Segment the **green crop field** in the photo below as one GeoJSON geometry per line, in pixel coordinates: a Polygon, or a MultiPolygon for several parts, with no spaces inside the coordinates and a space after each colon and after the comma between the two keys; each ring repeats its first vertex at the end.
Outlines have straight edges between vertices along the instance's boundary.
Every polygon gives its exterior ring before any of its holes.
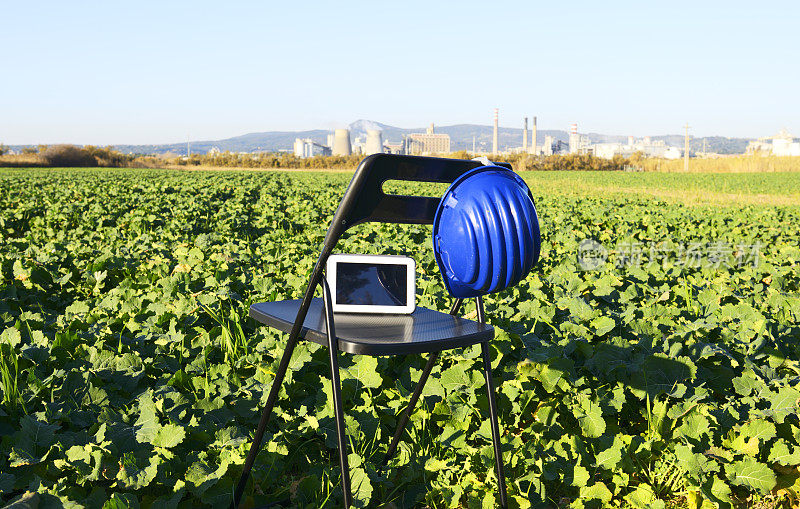
{"type": "MultiPolygon", "coordinates": [[[[519,286],[486,298],[487,315],[498,330],[491,349],[511,507],[791,507],[800,496],[800,274],[800,180],[797,173],[729,175],[554,173],[526,174],[540,215],[543,243],[540,264],[519,286]]],[[[0,169],[0,506],[33,491],[40,507],[181,508],[228,506],[286,337],[247,318],[250,303],[299,297],[349,175],[311,173],[0,169]]],[[[484,383],[476,347],[442,354],[396,456],[384,473],[376,469],[425,361],[421,356],[382,358],[341,355],[343,393],[355,500],[358,507],[494,508],[496,486],[484,383]]],[[[341,507],[339,475],[326,349],[300,342],[245,495],[248,508],[283,500],[283,507],[341,507]]],[[[449,304],[432,253],[429,226],[366,225],[351,230],[338,251],[413,255],[418,264],[418,305],[445,310],[449,304]]]]}

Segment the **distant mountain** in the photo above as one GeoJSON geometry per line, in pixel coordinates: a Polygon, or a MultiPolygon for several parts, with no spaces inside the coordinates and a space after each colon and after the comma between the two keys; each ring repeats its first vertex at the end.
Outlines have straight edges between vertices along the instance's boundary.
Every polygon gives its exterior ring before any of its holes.
{"type": "MultiPolygon", "coordinates": [[[[295,138],[309,138],[321,144],[327,144],[327,135],[333,131],[316,129],[304,131],[273,131],[247,134],[220,140],[191,141],[191,152],[204,154],[216,146],[220,151],[241,152],[268,151],[291,151],[295,138]]],[[[472,150],[474,141],[475,150],[487,151],[492,149],[492,126],[469,124],[458,124],[447,126],[435,126],[435,132],[447,134],[451,137],[451,150],[472,150]]],[[[365,137],[367,129],[382,129],[384,140],[396,143],[402,141],[403,137],[412,133],[424,133],[428,127],[408,128],[400,128],[369,120],[360,119],[347,126],[351,131],[351,140],[365,137]]],[[[708,137],[691,139],[691,151],[701,151],[705,140],[708,151],[726,154],[743,153],[750,140],[745,138],[708,137]]],[[[115,145],[114,148],[124,153],[147,154],[166,154],[187,155],[187,143],[173,143],[171,144],[139,145],[115,145]]],[[[522,146],[522,128],[500,127],[498,135],[499,149],[504,150],[522,146]]],[[[542,145],[546,136],[551,136],[555,139],[567,143],[569,138],[568,132],[563,130],[549,130],[539,129],[537,135],[537,144],[542,145]]],[[[593,143],[626,142],[628,136],[589,133],[588,136],[593,143]]],[[[663,136],[652,136],[652,140],[662,140],[668,145],[683,148],[684,140],[683,135],[667,135],[663,136]]],[[[20,150],[23,146],[11,146],[15,150],[20,150]]]]}
{"type": "MultiPolygon", "coordinates": [[[[320,143],[327,143],[328,130],[311,130],[309,131],[275,131],[256,133],[251,133],[235,137],[219,140],[193,141],[189,143],[192,152],[204,154],[216,146],[220,151],[241,152],[266,151],[270,152],[292,149],[295,138],[310,138],[320,143]]],[[[115,145],[114,148],[124,153],[147,154],[156,154],[173,153],[179,155],[187,155],[187,143],[174,143],[172,144],[150,145],[115,145]]]]}

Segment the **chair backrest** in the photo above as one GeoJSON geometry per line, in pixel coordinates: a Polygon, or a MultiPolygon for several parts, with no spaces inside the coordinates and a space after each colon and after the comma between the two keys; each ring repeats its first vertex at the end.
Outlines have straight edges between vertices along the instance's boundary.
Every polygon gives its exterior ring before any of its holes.
{"type": "MultiPolygon", "coordinates": [[[[335,214],[326,236],[326,243],[335,241],[349,228],[364,222],[408,223],[413,224],[432,224],[441,197],[406,196],[386,194],[382,188],[385,182],[391,180],[440,183],[450,184],[466,172],[483,165],[480,161],[384,154],[374,154],[361,161],[335,214]]],[[[512,169],[508,163],[493,163],[502,166],[512,169]]]]}
{"type": "MultiPolygon", "coordinates": [[[[356,170],[327,231],[319,257],[314,268],[299,311],[292,334],[296,334],[305,317],[316,287],[321,281],[326,261],[340,238],[347,229],[365,222],[405,223],[410,224],[432,224],[441,197],[432,197],[393,195],[383,192],[383,184],[390,180],[441,183],[450,184],[466,172],[484,165],[481,161],[385,154],[374,154],[363,159],[356,170]]],[[[510,165],[506,163],[492,163],[510,169],[510,165]]]]}

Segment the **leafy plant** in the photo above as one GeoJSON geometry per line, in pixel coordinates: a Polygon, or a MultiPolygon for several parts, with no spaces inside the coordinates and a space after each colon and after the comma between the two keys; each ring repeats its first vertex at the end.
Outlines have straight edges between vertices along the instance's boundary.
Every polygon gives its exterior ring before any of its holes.
{"type": "MultiPolygon", "coordinates": [[[[227,507],[259,417],[259,407],[274,378],[286,337],[247,318],[250,303],[299,297],[349,175],[89,169],[48,170],[0,171],[0,381],[0,502],[6,503],[34,489],[44,504],[98,507],[227,507]]],[[[613,187],[669,189],[690,179],[698,192],[714,188],[760,197],[796,187],[793,173],[729,177],[607,173],[527,174],[541,218],[544,254],[535,271],[518,286],[486,298],[486,313],[497,330],[490,350],[512,507],[578,507],[741,506],[768,499],[795,504],[800,488],[800,389],[800,209],[795,206],[689,207],[645,197],[602,193],[613,187]],[[732,247],[725,264],[688,264],[669,256],[655,263],[616,263],[625,246],[725,244],[732,247]],[[593,270],[583,270],[576,257],[581,240],[597,239],[612,256],[593,270]],[[758,265],[734,263],[737,245],[761,245],[758,265]],[[557,192],[556,181],[581,192],[557,192]]],[[[342,355],[340,363],[354,495],[361,507],[492,507],[496,502],[496,483],[479,348],[441,354],[394,458],[386,469],[377,468],[426,360],[421,357],[377,358],[342,355]]],[[[304,508],[339,507],[341,498],[327,351],[314,343],[298,344],[245,496],[250,507],[275,503],[304,508]]],[[[351,230],[338,248],[342,252],[410,254],[418,261],[418,305],[445,311],[450,303],[431,252],[429,226],[363,224],[351,230]]]]}

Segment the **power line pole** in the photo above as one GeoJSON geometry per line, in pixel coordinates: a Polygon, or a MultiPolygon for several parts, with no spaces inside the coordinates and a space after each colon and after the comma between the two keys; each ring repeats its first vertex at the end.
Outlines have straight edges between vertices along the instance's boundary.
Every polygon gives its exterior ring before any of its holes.
{"type": "Polygon", "coordinates": [[[689,130],[690,126],[689,127],[688,121],[684,127],[685,129],[685,140],[684,161],[684,171],[687,172],[689,171],[689,130]]]}

